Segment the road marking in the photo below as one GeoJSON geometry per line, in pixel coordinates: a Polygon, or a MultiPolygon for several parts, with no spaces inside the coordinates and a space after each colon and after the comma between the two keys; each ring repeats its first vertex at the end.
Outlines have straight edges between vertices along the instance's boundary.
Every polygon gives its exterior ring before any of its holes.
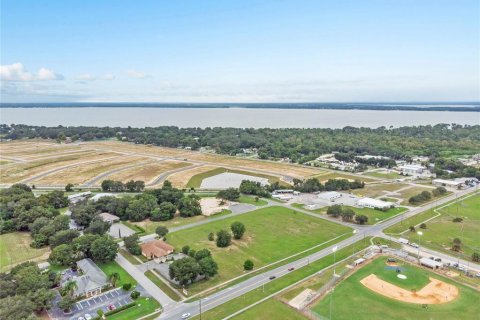
{"type": "Polygon", "coordinates": [[[83,307],[81,303],[77,302],[76,304],[78,309],[81,310],[83,309],[83,307]]]}
{"type": "Polygon", "coordinates": [[[90,301],[88,300],[84,301],[88,304],[89,307],[90,305],[90,301]]]}

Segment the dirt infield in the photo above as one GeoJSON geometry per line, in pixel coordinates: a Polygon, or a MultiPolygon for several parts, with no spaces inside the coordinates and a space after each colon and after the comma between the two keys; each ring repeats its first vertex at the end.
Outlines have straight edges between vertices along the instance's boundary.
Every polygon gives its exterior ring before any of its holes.
{"type": "Polygon", "coordinates": [[[449,302],[455,299],[458,295],[458,289],[454,286],[430,277],[430,283],[418,291],[409,291],[382,280],[375,275],[371,274],[360,281],[363,285],[373,291],[389,298],[408,303],[423,304],[440,304],[449,302]]]}

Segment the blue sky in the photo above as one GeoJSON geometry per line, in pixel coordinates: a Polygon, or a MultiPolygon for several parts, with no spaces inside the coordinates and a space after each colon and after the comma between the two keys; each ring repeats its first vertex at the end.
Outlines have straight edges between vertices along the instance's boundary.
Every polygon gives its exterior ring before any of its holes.
{"type": "Polygon", "coordinates": [[[121,1],[81,1],[1,0],[1,86],[3,102],[109,101],[162,102],[305,102],[394,101],[480,101],[480,20],[479,1],[404,0],[362,1],[247,1],[121,1]]]}

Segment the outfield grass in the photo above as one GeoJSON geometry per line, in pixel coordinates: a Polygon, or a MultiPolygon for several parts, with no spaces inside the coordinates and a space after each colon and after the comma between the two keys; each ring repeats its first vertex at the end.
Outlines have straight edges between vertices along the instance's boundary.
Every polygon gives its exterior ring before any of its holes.
{"type": "Polygon", "coordinates": [[[167,285],[157,276],[155,271],[150,271],[150,270],[146,272],[145,271],[145,276],[151,280],[156,285],[166,294],[174,301],[179,301],[183,299],[173,290],[167,285]]]}
{"type": "Polygon", "coordinates": [[[154,299],[150,297],[149,298],[145,297],[141,297],[136,300],[135,299],[136,305],[107,317],[108,320],[125,320],[138,319],[142,317],[150,314],[154,312],[162,306],[154,299]]]}
{"type": "MultiPolygon", "coordinates": [[[[207,311],[202,314],[202,319],[206,319],[213,320],[222,319],[245,307],[249,306],[261,299],[276,293],[288,286],[296,283],[307,277],[312,275],[329,266],[334,263],[334,258],[333,253],[329,255],[310,264],[310,265],[300,268],[282,277],[270,282],[259,288],[257,288],[239,297],[233,299],[217,307],[207,311]]],[[[370,245],[369,238],[365,238],[364,240],[361,240],[336,252],[336,262],[346,258],[356,252],[366,248],[370,245]]],[[[196,315],[193,319],[200,319],[196,315]]],[[[208,305],[208,302],[201,305],[208,305]]]]}
{"type": "Polygon", "coordinates": [[[0,272],[6,272],[14,266],[20,263],[31,260],[38,262],[47,260],[50,252],[48,247],[37,249],[30,247],[30,244],[32,240],[30,234],[26,232],[13,232],[1,235],[0,236],[0,272]]]}
{"type": "MultiPolygon", "coordinates": [[[[463,258],[470,259],[473,252],[480,252],[480,194],[473,196],[454,202],[447,206],[437,210],[442,215],[427,222],[426,221],[427,228],[422,230],[423,234],[421,238],[421,245],[456,256],[458,253],[454,252],[450,250],[454,238],[459,238],[462,242],[462,252],[459,253],[463,258]],[[460,223],[454,223],[452,220],[457,217],[461,217],[464,221],[460,223]]],[[[407,231],[402,236],[413,241],[418,241],[418,236],[414,233],[407,231]]]]}
{"type": "Polygon", "coordinates": [[[243,195],[242,194],[238,200],[239,203],[251,204],[257,206],[263,206],[268,204],[268,202],[260,197],[258,201],[255,201],[255,197],[254,197],[243,195]]]}
{"type": "Polygon", "coordinates": [[[241,174],[247,175],[264,178],[268,179],[269,183],[281,182],[279,178],[274,176],[256,173],[257,172],[252,172],[240,170],[230,169],[219,167],[221,168],[216,168],[212,170],[195,175],[191,177],[186,186],[188,188],[200,188],[201,184],[203,180],[209,177],[215,176],[225,172],[241,174]]]}
{"type": "Polygon", "coordinates": [[[117,287],[121,287],[123,284],[127,283],[131,283],[132,285],[136,285],[137,281],[125,270],[116,262],[114,261],[110,261],[112,262],[104,263],[99,263],[97,264],[100,269],[107,275],[107,277],[111,274],[115,272],[119,274],[120,278],[118,282],[117,283],[117,287]]]}
{"type": "Polygon", "coordinates": [[[178,251],[186,244],[196,250],[204,248],[210,249],[219,267],[219,274],[208,281],[196,283],[190,286],[190,291],[194,290],[197,292],[235,277],[244,274],[243,264],[246,259],[251,259],[254,263],[256,268],[263,266],[307,249],[342,234],[351,232],[350,228],[306,215],[296,211],[282,207],[267,207],[227,219],[218,221],[188,229],[170,233],[167,237],[169,243],[175,246],[178,251]],[[224,229],[229,230],[231,224],[236,221],[241,221],[246,227],[246,232],[241,240],[233,240],[232,245],[227,248],[217,248],[215,242],[207,240],[208,233],[224,229]]]}
{"type": "Polygon", "coordinates": [[[332,308],[332,318],[337,319],[352,319],[353,314],[357,320],[366,319],[370,320],[381,319],[476,319],[480,313],[480,306],[478,302],[479,292],[428,271],[409,265],[403,266],[408,279],[402,280],[398,278],[395,270],[385,270],[385,263],[386,257],[380,257],[359,269],[349,277],[336,286],[333,292],[333,296],[329,294],[313,306],[312,310],[323,316],[328,316],[330,312],[330,303],[332,308]],[[453,284],[459,288],[460,294],[457,299],[449,303],[444,304],[430,305],[426,308],[422,308],[422,305],[402,302],[382,296],[363,286],[359,281],[370,274],[374,274],[386,281],[407,289],[422,288],[428,281],[429,276],[453,284]]]}

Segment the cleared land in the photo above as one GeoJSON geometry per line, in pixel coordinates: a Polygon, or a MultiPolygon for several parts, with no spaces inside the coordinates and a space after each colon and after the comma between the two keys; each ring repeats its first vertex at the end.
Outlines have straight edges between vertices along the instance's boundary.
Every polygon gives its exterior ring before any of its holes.
{"type": "Polygon", "coordinates": [[[124,157],[118,157],[114,159],[110,159],[109,161],[86,164],[84,164],[62,170],[33,181],[35,183],[42,185],[50,185],[71,183],[76,184],[82,184],[103,173],[114,169],[148,160],[148,158],[132,156],[130,157],[126,156],[124,157]]]}
{"type": "MultiPolygon", "coordinates": [[[[442,215],[427,222],[426,221],[427,229],[422,229],[423,235],[420,239],[422,247],[424,246],[453,255],[460,254],[450,250],[453,244],[453,238],[459,238],[462,242],[460,255],[470,260],[473,251],[480,253],[480,193],[479,194],[454,202],[447,206],[437,210],[442,215]],[[457,223],[453,222],[453,218],[461,217],[464,221],[457,223]]],[[[415,242],[418,242],[418,235],[409,231],[407,231],[402,234],[403,237],[410,238],[415,242]]],[[[403,224],[407,229],[408,225],[403,224]]]]}
{"type": "Polygon", "coordinates": [[[180,162],[167,160],[167,161],[156,162],[154,163],[149,163],[136,167],[120,171],[107,176],[106,179],[111,179],[113,180],[126,182],[130,180],[139,180],[143,181],[147,184],[151,182],[161,174],[167,171],[179,168],[186,167],[190,166],[192,164],[185,162],[180,162]]]}
{"type": "Polygon", "coordinates": [[[360,180],[366,182],[374,182],[379,180],[369,177],[361,175],[354,175],[346,173],[338,172],[323,171],[325,172],[318,174],[308,178],[316,178],[321,182],[323,183],[330,179],[346,179],[352,181],[356,180],[360,180]]]}
{"type": "Polygon", "coordinates": [[[32,240],[30,234],[25,232],[14,232],[0,235],[0,272],[6,272],[14,266],[20,263],[31,260],[39,262],[47,260],[50,252],[49,247],[38,249],[30,248],[30,244],[32,240]]]}
{"type": "Polygon", "coordinates": [[[398,278],[395,269],[386,268],[386,257],[380,257],[372,262],[362,267],[335,287],[333,295],[329,294],[312,307],[313,311],[323,316],[328,316],[330,311],[330,302],[332,307],[332,313],[335,319],[350,319],[354,313],[356,319],[446,319],[474,319],[480,313],[480,306],[477,302],[479,292],[428,271],[408,264],[402,265],[402,273],[408,277],[404,280],[398,278]],[[429,283],[430,277],[455,286],[459,291],[459,296],[450,303],[428,305],[428,308],[423,308],[421,304],[409,303],[398,301],[379,294],[362,285],[360,281],[371,274],[375,275],[385,281],[407,290],[419,290],[429,283]]]}
{"type": "Polygon", "coordinates": [[[268,207],[227,219],[176,232],[169,233],[168,242],[180,250],[182,246],[188,245],[196,250],[204,248],[210,249],[219,266],[219,275],[206,282],[193,283],[192,288],[204,289],[245,273],[243,269],[243,264],[246,259],[251,259],[257,268],[297,253],[345,233],[349,233],[351,229],[346,227],[281,207],[268,207]],[[233,240],[232,245],[226,248],[217,248],[215,242],[207,239],[209,233],[224,229],[229,230],[231,224],[236,221],[241,221],[246,227],[246,232],[241,240],[233,240]]]}
{"type": "MultiPolygon", "coordinates": [[[[409,185],[398,183],[382,183],[378,184],[367,184],[364,188],[352,190],[352,193],[358,196],[375,198],[383,196],[388,193],[396,191],[400,189],[408,186],[409,185]]],[[[398,197],[402,198],[400,195],[398,197]]]]}
{"type": "Polygon", "coordinates": [[[252,172],[240,170],[234,170],[225,168],[221,168],[217,168],[204,172],[195,175],[190,178],[187,183],[186,187],[191,188],[191,187],[195,188],[199,188],[201,186],[204,179],[218,175],[224,173],[234,173],[251,176],[263,178],[268,179],[269,183],[279,182],[280,178],[269,175],[260,174],[252,172]]]}

